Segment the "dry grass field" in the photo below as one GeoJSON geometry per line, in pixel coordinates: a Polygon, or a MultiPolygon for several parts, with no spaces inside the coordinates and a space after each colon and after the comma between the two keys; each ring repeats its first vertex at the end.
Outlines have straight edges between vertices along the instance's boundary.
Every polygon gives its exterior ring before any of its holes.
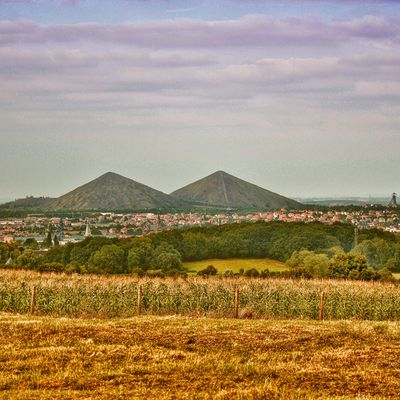
{"type": "Polygon", "coordinates": [[[400,391],[400,322],[331,321],[325,322],[306,321],[237,320],[177,317],[137,317],[129,319],[91,320],[20,316],[2,313],[0,317],[0,399],[40,400],[49,399],[260,399],[310,400],[323,399],[398,399],[400,391]]]}

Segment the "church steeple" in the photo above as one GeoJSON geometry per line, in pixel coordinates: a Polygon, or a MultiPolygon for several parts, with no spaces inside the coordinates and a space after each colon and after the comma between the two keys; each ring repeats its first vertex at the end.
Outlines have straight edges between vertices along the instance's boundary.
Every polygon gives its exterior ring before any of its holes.
{"type": "Polygon", "coordinates": [[[88,220],[87,219],[85,234],[84,233],[85,238],[90,237],[92,236],[91,231],[90,225],[88,220]]]}

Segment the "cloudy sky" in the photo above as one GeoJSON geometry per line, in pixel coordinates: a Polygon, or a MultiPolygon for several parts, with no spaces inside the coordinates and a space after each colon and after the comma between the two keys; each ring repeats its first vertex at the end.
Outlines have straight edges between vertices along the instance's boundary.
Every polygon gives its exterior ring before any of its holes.
{"type": "Polygon", "coordinates": [[[32,195],[58,196],[108,171],[116,172],[166,192],[170,192],[192,181],[221,169],[276,192],[293,197],[369,195],[389,195],[393,191],[400,191],[399,169],[400,155],[400,2],[396,0],[281,1],[267,0],[53,0],[0,0],[0,199],[32,195]]]}

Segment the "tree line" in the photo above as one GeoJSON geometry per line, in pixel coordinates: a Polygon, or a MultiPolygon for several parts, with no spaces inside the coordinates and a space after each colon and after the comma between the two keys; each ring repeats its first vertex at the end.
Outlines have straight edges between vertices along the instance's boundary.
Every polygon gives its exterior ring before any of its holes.
{"type": "Polygon", "coordinates": [[[56,271],[105,274],[152,274],[174,275],[185,274],[182,262],[217,258],[221,259],[236,258],[271,258],[285,262],[299,275],[301,271],[312,276],[328,277],[328,268],[333,258],[351,252],[365,261],[365,265],[376,270],[386,269],[393,272],[400,272],[400,240],[398,235],[378,230],[362,230],[359,235],[359,244],[354,246],[354,226],[340,223],[329,225],[316,222],[312,223],[256,222],[258,223],[244,223],[166,231],[152,234],[148,236],[123,239],[99,237],[91,237],[77,243],[69,243],[64,246],[56,245],[47,251],[38,251],[32,239],[26,241],[24,246],[16,243],[0,244],[0,265],[11,267],[34,269],[40,271],[56,271]]]}

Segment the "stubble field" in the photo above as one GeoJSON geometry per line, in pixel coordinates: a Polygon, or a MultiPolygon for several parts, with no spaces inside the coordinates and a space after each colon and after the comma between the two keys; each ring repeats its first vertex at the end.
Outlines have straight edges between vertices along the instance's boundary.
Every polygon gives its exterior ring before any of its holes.
{"type": "Polygon", "coordinates": [[[327,322],[295,321],[237,320],[177,317],[137,317],[129,319],[91,320],[19,316],[2,313],[0,318],[0,399],[235,399],[398,399],[400,391],[400,323],[394,322],[332,321],[327,322]]]}

